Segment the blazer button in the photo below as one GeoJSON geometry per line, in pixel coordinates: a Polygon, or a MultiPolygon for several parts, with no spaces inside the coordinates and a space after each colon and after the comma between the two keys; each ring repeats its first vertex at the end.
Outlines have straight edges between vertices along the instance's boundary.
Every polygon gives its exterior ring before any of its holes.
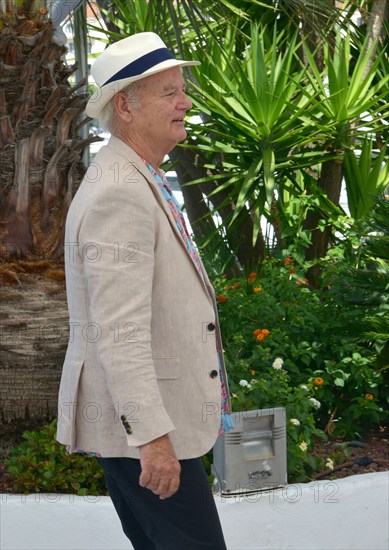
{"type": "Polygon", "coordinates": [[[216,328],[214,323],[209,323],[207,327],[208,330],[210,331],[214,331],[215,329],[216,328]]]}
{"type": "Polygon", "coordinates": [[[216,378],[218,375],[218,371],[216,370],[212,370],[210,373],[210,377],[212,378],[216,378]]]}

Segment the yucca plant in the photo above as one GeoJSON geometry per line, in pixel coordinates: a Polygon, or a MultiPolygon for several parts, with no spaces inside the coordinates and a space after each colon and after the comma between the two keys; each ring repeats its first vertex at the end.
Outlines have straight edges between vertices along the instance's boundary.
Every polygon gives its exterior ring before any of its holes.
{"type": "Polygon", "coordinates": [[[3,287],[2,294],[0,385],[0,420],[5,423],[11,420],[53,416],[56,412],[57,391],[66,344],[68,319],[64,283],[63,260],[65,219],[70,202],[84,172],[82,156],[85,147],[93,138],[82,139],[78,136],[87,96],[79,91],[83,83],[72,85],[71,80],[76,67],[68,67],[64,61],[66,47],[58,39],[44,3],[24,0],[18,2],[4,1],[0,2],[0,110],[0,211],[1,215],[0,238],[0,276],[3,287]]]}
{"type": "MultiPolygon", "coordinates": [[[[331,230],[329,220],[344,214],[339,206],[344,154],[357,147],[362,137],[373,130],[380,134],[383,130],[382,116],[387,111],[386,92],[389,77],[378,70],[384,54],[382,49],[366,73],[370,52],[363,47],[361,53],[354,58],[355,65],[351,67],[350,34],[345,31],[332,49],[328,43],[324,47],[324,69],[320,70],[305,41],[301,42],[309,65],[300,64],[296,66],[300,44],[296,38],[283,41],[282,33],[275,33],[272,44],[265,48],[262,32],[252,23],[251,33],[243,55],[233,49],[228,50],[222,64],[214,65],[211,79],[207,70],[215,57],[212,50],[206,55],[205,77],[196,89],[194,100],[199,111],[207,114],[207,122],[191,128],[196,138],[190,145],[200,152],[205,151],[209,160],[222,154],[223,163],[214,166],[208,160],[209,180],[216,174],[219,184],[209,197],[229,188],[228,200],[236,202],[235,212],[230,224],[232,231],[235,216],[249,204],[255,222],[254,229],[258,230],[260,217],[264,214],[273,224],[278,218],[287,232],[294,227],[295,235],[304,230],[314,231],[320,223],[324,224],[316,233],[327,231],[327,240],[321,248],[317,247],[308,258],[313,260],[326,251],[331,230]],[[288,203],[291,195],[302,199],[303,213],[315,213],[315,220],[312,216],[300,217],[300,227],[295,227],[288,203]]],[[[377,191],[385,175],[376,171],[359,188],[363,198],[377,191]]],[[[346,178],[349,196],[358,191],[355,179],[346,178]]],[[[379,157],[385,162],[385,150],[379,157]]]]}
{"type": "Polygon", "coordinates": [[[265,50],[264,39],[265,30],[261,32],[256,24],[252,24],[250,36],[244,52],[227,51],[222,63],[214,65],[214,52],[206,53],[205,75],[193,92],[194,102],[199,111],[207,114],[207,122],[192,126],[192,133],[195,137],[190,146],[208,153],[208,157],[222,154],[222,161],[213,166],[208,161],[208,167],[212,173],[207,180],[217,179],[221,182],[210,195],[211,199],[226,188],[230,191],[227,200],[237,203],[230,223],[231,227],[241,211],[249,201],[252,216],[255,221],[253,239],[255,243],[260,227],[260,218],[272,205],[275,189],[280,190],[286,173],[297,159],[299,167],[312,165],[319,160],[315,149],[305,150],[304,154],[297,152],[310,142],[315,131],[312,126],[307,133],[307,123],[310,101],[299,91],[299,83],[304,80],[304,71],[297,71],[295,56],[299,47],[296,33],[285,45],[285,38],[275,27],[271,46],[265,50]],[[213,65],[213,78],[209,77],[208,65],[213,65]]]}
{"type": "MultiPolygon", "coordinates": [[[[354,63],[363,40],[351,17],[359,6],[368,11],[376,6],[374,1],[346,2],[336,8],[331,0],[262,0],[220,0],[192,2],[188,0],[151,0],[147,3],[100,0],[108,28],[105,32],[108,41],[114,41],[126,35],[145,30],[157,31],[178,55],[196,57],[203,65],[192,71],[190,91],[201,120],[197,128],[193,125],[190,134],[195,136],[190,149],[177,148],[172,154],[181,183],[197,182],[183,189],[187,211],[199,245],[207,251],[219,232],[218,248],[227,243],[227,255],[235,254],[241,265],[256,264],[265,253],[261,219],[263,214],[273,228],[280,246],[297,232],[315,240],[310,259],[314,259],[326,252],[331,232],[331,220],[345,214],[338,205],[342,178],[342,157],[345,145],[353,149],[352,140],[361,130],[363,110],[349,109],[346,120],[332,112],[328,118],[328,106],[343,98],[343,85],[346,78],[352,96],[358,95],[358,107],[375,112],[372,128],[376,129],[386,109],[382,89],[385,84],[384,70],[379,74],[378,65],[383,66],[383,55],[375,62],[376,40],[371,48],[367,45],[357,64],[365,60],[364,71],[354,71],[354,63]],[[334,75],[339,89],[328,92],[326,81],[334,75]],[[303,197],[297,226],[295,211],[299,197],[303,197]],[[216,228],[212,220],[216,214],[220,222],[216,228]]],[[[383,22],[370,33],[369,39],[379,32],[383,22]]]]}

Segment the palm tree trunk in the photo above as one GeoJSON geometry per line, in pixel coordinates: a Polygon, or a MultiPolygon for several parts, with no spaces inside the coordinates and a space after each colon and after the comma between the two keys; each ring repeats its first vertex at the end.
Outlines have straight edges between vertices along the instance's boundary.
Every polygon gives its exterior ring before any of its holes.
{"type": "MultiPolygon", "coordinates": [[[[327,254],[331,233],[331,229],[327,227],[322,231],[318,229],[318,223],[322,216],[317,211],[309,210],[307,216],[303,229],[311,230],[311,244],[306,253],[306,258],[308,261],[317,259],[323,257],[327,254]]],[[[328,161],[322,164],[321,173],[319,180],[319,186],[323,189],[327,196],[335,205],[339,204],[343,174],[343,166],[341,161],[328,161]]],[[[313,266],[308,272],[308,279],[314,284],[319,272],[319,266],[313,266]]]]}
{"type": "Polygon", "coordinates": [[[375,41],[377,41],[370,55],[369,61],[364,72],[364,79],[369,72],[373,64],[377,47],[377,43],[380,38],[383,43],[387,34],[387,33],[384,27],[384,22],[387,21],[389,9],[389,4],[388,0],[375,0],[370,13],[367,26],[367,32],[368,40],[366,46],[366,52],[370,49],[375,41]]]}
{"type": "Polygon", "coordinates": [[[39,419],[43,421],[51,418],[56,414],[58,389],[68,336],[68,319],[63,266],[43,261],[34,263],[25,261],[21,261],[0,270],[3,286],[2,293],[1,352],[0,371],[1,380],[0,391],[0,425],[7,425],[19,420],[39,419]]]}
{"type": "Polygon", "coordinates": [[[58,388],[67,341],[68,319],[63,266],[64,230],[65,219],[72,198],[85,171],[82,159],[83,150],[95,137],[81,138],[78,134],[78,124],[87,100],[87,94],[72,86],[69,80],[76,69],[66,65],[62,59],[67,49],[55,40],[53,24],[47,16],[48,11],[27,0],[19,3],[7,3],[7,11],[0,5],[0,54],[3,62],[0,66],[0,164],[2,168],[0,173],[0,280],[2,287],[2,318],[0,324],[1,339],[0,346],[0,437],[4,428],[9,433],[12,426],[19,427],[21,421],[33,420],[42,421],[56,415],[58,388]]]}

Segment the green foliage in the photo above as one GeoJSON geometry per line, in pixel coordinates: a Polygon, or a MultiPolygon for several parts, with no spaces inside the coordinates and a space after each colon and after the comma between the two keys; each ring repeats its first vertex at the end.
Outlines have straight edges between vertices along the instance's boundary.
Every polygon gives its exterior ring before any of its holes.
{"type": "Polygon", "coordinates": [[[344,161],[344,175],[348,197],[348,204],[351,215],[356,221],[369,214],[375,201],[374,199],[377,192],[383,192],[389,181],[389,160],[386,155],[386,147],[383,147],[379,154],[374,155],[372,150],[373,144],[373,140],[365,138],[362,143],[360,158],[357,157],[355,151],[350,149],[345,152],[344,161]]]}
{"type": "Polygon", "coordinates": [[[352,303],[364,312],[363,320],[354,326],[354,336],[356,341],[365,343],[374,348],[377,354],[377,364],[382,371],[387,371],[389,367],[389,201],[383,197],[375,201],[375,207],[367,219],[361,221],[356,225],[360,238],[355,251],[355,262],[341,273],[333,292],[337,292],[337,297],[348,309],[352,303]]]}
{"type": "MultiPolygon", "coordinates": [[[[234,407],[243,408],[262,408],[268,406],[286,406],[289,418],[298,418],[302,427],[315,426],[330,433],[336,428],[336,435],[346,435],[354,436],[370,426],[384,422],[387,416],[384,410],[380,386],[383,380],[382,373],[374,368],[375,351],[355,342],[353,330],[356,323],[363,321],[365,311],[351,303],[346,308],[328,285],[320,289],[312,289],[304,276],[305,268],[289,257],[282,260],[268,259],[263,263],[259,274],[253,273],[247,279],[219,280],[214,282],[219,302],[219,311],[227,366],[234,407]],[[302,405],[302,397],[311,404],[310,398],[317,399],[321,405],[318,409],[298,410],[302,405]],[[283,361],[283,369],[279,371],[272,366],[277,358],[283,361]],[[251,387],[239,385],[244,379],[251,387]],[[304,425],[298,415],[304,415],[304,425]],[[310,413],[315,422],[311,424],[310,413]],[[301,392],[302,385],[306,393],[301,392]]],[[[333,260],[322,261],[322,270],[333,277],[337,275],[333,260]]],[[[312,440],[312,435],[297,433],[309,444],[312,440]]],[[[301,441],[297,437],[296,446],[301,441]]]]}
{"type": "Polygon", "coordinates": [[[10,458],[5,461],[8,473],[13,477],[13,488],[17,491],[23,493],[38,493],[42,492],[63,493],[74,493],[81,496],[107,494],[104,478],[104,472],[94,457],[88,455],[74,454],[68,454],[64,446],[59,444],[55,439],[56,429],[56,422],[55,420],[39,431],[26,431],[23,435],[25,441],[12,450],[10,458]]]}

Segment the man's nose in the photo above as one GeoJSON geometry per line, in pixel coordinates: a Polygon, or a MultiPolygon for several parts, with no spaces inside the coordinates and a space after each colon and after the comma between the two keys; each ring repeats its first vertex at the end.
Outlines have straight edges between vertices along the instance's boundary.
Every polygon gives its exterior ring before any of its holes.
{"type": "Polygon", "coordinates": [[[182,92],[182,96],[180,99],[180,107],[181,109],[185,109],[187,111],[191,109],[193,105],[190,99],[185,92],[182,92]]]}

